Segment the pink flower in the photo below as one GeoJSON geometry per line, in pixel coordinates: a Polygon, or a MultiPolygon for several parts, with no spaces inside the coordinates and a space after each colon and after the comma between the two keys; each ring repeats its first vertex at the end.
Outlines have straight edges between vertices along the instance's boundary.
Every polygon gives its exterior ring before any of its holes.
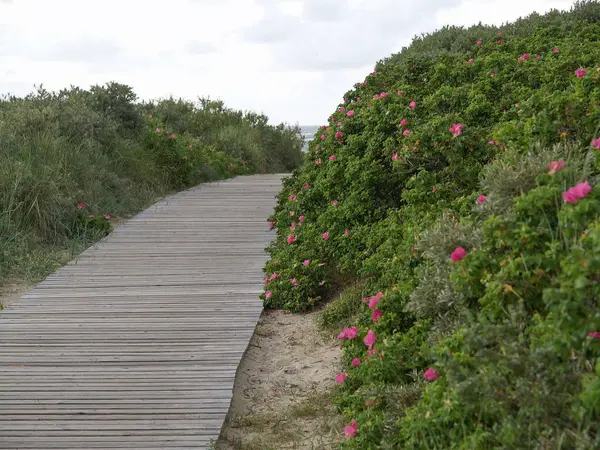
{"type": "Polygon", "coordinates": [[[342,126],[342,122],[337,122],[337,126],[340,127],[342,126]]]}
{"type": "Polygon", "coordinates": [[[482,194],[483,195],[478,196],[477,201],[480,205],[481,204],[485,203],[486,199],[486,196],[482,194]]]}
{"type": "Polygon", "coordinates": [[[348,376],[344,373],[341,373],[336,375],[335,380],[336,383],[344,383],[347,377],[348,376]]]}
{"type": "Polygon", "coordinates": [[[360,366],[361,362],[359,358],[354,358],[351,363],[353,367],[357,367],[360,366]]]}
{"type": "Polygon", "coordinates": [[[289,196],[289,200],[293,201],[296,200],[297,196],[296,198],[296,195],[292,194],[289,196]]]}
{"type": "Polygon", "coordinates": [[[308,260],[304,260],[303,263],[303,265],[306,267],[310,265],[311,261],[307,259],[308,260]]]}
{"type": "Polygon", "coordinates": [[[562,194],[564,201],[570,203],[574,203],[583,198],[590,192],[591,192],[592,188],[589,184],[587,180],[582,183],[580,183],[575,186],[570,188],[562,194]]]}
{"type": "Polygon", "coordinates": [[[587,72],[585,69],[579,69],[575,71],[575,74],[577,78],[581,78],[585,77],[585,76],[587,72]]]}
{"type": "Polygon", "coordinates": [[[593,332],[589,332],[588,335],[589,336],[593,339],[600,339],[600,333],[599,331],[595,331],[593,332]]]}
{"type": "Polygon", "coordinates": [[[498,44],[502,44],[504,42],[502,40],[498,40],[497,42],[498,44]]]}
{"type": "Polygon", "coordinates": [[[323,134],[319,137],[323,140],[327,139],[326,138],[325,134],[323,134]]]}
{"type": "Polygon", "coordinates": [[[435,381],[438,377],[439,375],[437,371],[432,367],[426,371],[424,375],[427,380],[430,381],[435,381]]]}
{"type": "Polygon", "coordinates": [[[304,189],[309,189],[310,187],[311,186],[307,183],[303,185],[304,189]]]}
{"type": "Polygon", "coordinates": [[[416,103],[415,101],[411,101],[409,104],[409,108],[414,110],[415,109],[417,104],[416,103]]]}
{"type": "Polygon", "coordinates": [[[378,304],[383,296],[383,294],[384,293],[380,292],[379,293],[372,297],[368,298],[369,303],[368,307],[370,308],[368,309],[374,309],[378,304]]]}
{"type": "Polygon", "coordinates": [[[392,157],[393,162],[394,161],[398,160],[398,154],[396,151],[392,157]]]}
{"type": "Polygon", "coordinates": [[[449,131],[455,136],[460,136],[462,133],[462,128],[465,126],[462,124],[454,124],[450,127],[449,131]]]}
{"type": "Polygon", "coordinates": [[[334,154],[332,154],[329,158],[330,161],[334,161],[336,159],[336,155],[334,154]]]}
{"type": "Polygon", "coordinates": [[[269,281],[272,281],[279,278],[280,276],[280,274],[278,273],[274,273],[270,276],[269,281]]]}
{"type": "Polygon", "coordinates": [[[600,137],[591,141],[591,144],[594,148],[599,149],[600,149],[600,137]]]}
{"type": "Polygon", "coordinates": [[[345,231],[345,235],[348,236],[350,235],[350,233],[349,229],[346,229],[345,231]]]}
{"type": "Polygon", "coordinates": [[[291,216],[289,217],[293,217],[295,215],[294,211],[290,211],[289,215],[291,216]]]}
{"type": "Polygon", "coordinates": [[[530,58],[530,56],[526,53],[525,53],[520,57],[519,58],[520,61],[526,60],[529,60],[530,58]]]}
{"type": "Polygon", "coordinates": [[[363,340],[366,346],[371,347],[375,344],[376,340],[376,336],[374,332],[371,330],[370,329],[367,333],[367,334],[363,340]]]}
{"type": "Polygon", "coordinates": [[[319,284],[319,286],[321,286],[325,285],[325,281],[321,281],[319,284]]]}
{"type": "Polygon", "coordinates": [[[472,58],[467,61],[470,63],[474,63],[474,59],[472,58]]]}
{"type": "Polygon", "coordinates": [[[332,206],[336,207],[339,206],[339,202],[336,200],[335,199],[332,203],[332,206]]]}
{"type": "Polygon", "coordinates": [[[345,106],[344,108],[343,106],[339,108],[340,113],[341,112],[345,111],[345,106]]]}
{"type": "Polygon", "coordinates": [[[354,110],[350,110],[347,112],[347,116],[349,117],[353,117],[354,115],[354,110]]]}
{"type": "Polygon", "coordinates": [[[363,82],[362,84],[363,88],[365,86],[367,86],[367,82],[363,82]]]}
{"type": "Polygon", "coordinates": [[[106,220],[110,220],[111,219],[111,215],[109,214],[105,214],[104,217],[106,220]]]}
{"type": "Polygon", "coordinates": [[[152,118],[154,116],[152,114],[148,114],[148,118],[152,118]]]}
{"type": "Polygon", "coordinates": [[[466,251],[463,247],[458,247],[452,252],[451,257],[452,261],[455,263],[465,258],[466,256],[466,251]]]}
{"type": "Polygon", "coordinates": [[[288,244],[292,244],[292,243],[296,242],[297,238],[295,235],[290,234],[287,238],[287,242],[288,244]]]}
{"type": "Polygon", "coordinates": [[[374,348],[370,349],[369,348],[368,354],[371,356],[379,353],[379,350],[374,348]]]}
{"type": "Polygon", "coordinates": [[[272,291],[269,290],[265,292],[265,297],[266,299],[270,299],[272,296],[272,291]]]}
{"type": "Polygon", "coordinates": [[[481,47],[482,46],[482,42],[483,41],[479,40],[476,42],[477,46],[481,47]]]}
{"type": "Polygon", "coordinates": [[[376,73],[378,72],[375,71],[371,72],[371,75],[376,75],[376,73]]]}
{"type": "Polygon", "coordinates": [[[383,314],[381,310],[375,309],[372,313],[372,319],[376,324],[382,316],[383,314]]]}
{"type": "Polygon", "coordinates": [[[82,209],[85,208],[86,204],[84,203],[78,203],[77,207],[78,209],[82,209]]]}
{"type": "Polygon", "coordinates": [[[405,129],[403,132],[403,136],[408,136],[410,134],[410,130],[409,129],[405,129]]]}
{"type": "Polygon", "coordinates": [[[352,326],[341,331],[338,337],[338,339],[354,339],[358,334],[358,330],[356,326],[352,326]]]}
{"type": "Polygon", "coordinates": [[[376,401],[374,401],[368,400],[370,401],[365,401],[365,406],[372,407],[374,407],[376,405],[376,401]]]}
{"type": "Polygon", "coordinates": [[[490,72],[490,76],[493,77],[495,77],[495,72],[491,71],[493,72],[490,72]]]}
{"type": "Polygon", "coordinates": [[[175,138],[175,136],[176,135],[173,134],[169,135],[169,139],[172,140],[176,139],[175,138]]]}
{"type": "Polygon", "coordinates": [[[495,145],[496,144],[494,140],[490,140],[489,143],[491,145],[495,145]]]}
{"type": "Polygon", "coordinates": [[[160,133],[162,131],[158,128],[156,128],[155,132],[158,133],[160,133]]]}
{"type": "Polygon", "coordinates": [[[379,99],[379,94],[375,94],[373,97],[373,99],[379,99]]]}
{"type": "Polygon", "coordinates": [[[350,439],[351,437],[355,437],[357,433],[357,424],[356,420],[352,419],[351,425],[346,425],[345,428],[345,435],[346,439],[350,439]]]}
{"type": "Polygon", "coordinates": [[[360,102],[361,100],[361,99],[359,96],[357,99],[357,102],[360,102]]]}
{"type": "Polygon", "coordinates": [[[344,133],[340,131],[337,131],[335,134],[335,138],[338,139],[344,136],[344,133]]]}
{"type": "Polygon", "coordinates": [[[291,284],[295,287],[298,286],[298,283],[296,279],[294,278],[293,278],[289,280],[291,284]]]}
{"type": "Polygon", "coordinates": [[[406,119],[402,119],[400,122],[401,126],[403,126],[403,127],[407,125],[407,121],[406,119]]]}
{"type": "Polygon", "coordinates": [[[554,47],[553,52],[555,53],[559,53],[559,49],[558,47],[554,47]]]}
{"type": "Polygon", "coordinates": [[[300,217],[298,218],[300,222],[303,222],[305,220],[305,216],[301,215],[302,216],[298,216],[300,217]]]}
{"type": "Polygon", "coordinates": [[[558,161],[552,161],[549,165],[549,172],[547,172],[551,175],[555,173],[559,170],[564,166],[564,161],[560,160],[558,161]]]}
{"type": "Polygon", "coordinates": [[[322,236],[323,240],[328,240],[329,238],[329,234],[328,232],[324,232],[322,236]]]}
{"type": "Polygon", "coordinates": [[[291,231],[295,231],[296,227],[296,223],[294,222],[293,221],[290,227],[290,229],[291,231]]]}
{"type": "Polygon", "coordinates": [[[380,98],[387,98],[388,96],[389,95],[385,92],[383,92],[380,94],[380,98]]]}
{"type": "Polygon", "coordinates": [[[322,160],[318,159],[314,162],[314,165],[319,166],[321,165],[321,161],[322,160]]]}

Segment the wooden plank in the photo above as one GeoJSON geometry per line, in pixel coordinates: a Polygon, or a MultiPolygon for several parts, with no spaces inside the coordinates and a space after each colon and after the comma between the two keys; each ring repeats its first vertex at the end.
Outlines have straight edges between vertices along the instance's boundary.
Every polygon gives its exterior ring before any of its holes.
{"type": "Polygon", "coordinates": [[[266,221],[281,185],[282,175],[259,175],[206,184],[170,197],[142,212],[49,277],[0,314],[0,449],[172,449],[207,448],[211,440],[216,440],[230,405],[236,371],[262,311],[263,266],[267,258],[264,249],[274,236],[266,221]]]}

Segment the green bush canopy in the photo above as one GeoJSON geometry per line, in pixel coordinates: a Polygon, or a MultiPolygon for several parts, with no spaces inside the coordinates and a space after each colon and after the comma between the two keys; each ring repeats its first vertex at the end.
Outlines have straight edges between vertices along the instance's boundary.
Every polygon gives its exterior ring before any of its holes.
{"type": "Polygon", "coordinates": [[[270,221],[277,234],[266,268],[264,301],[268,307],[302,311],[314,307],[345,286],[360,281],[364,291],[357,296],[361,311],[353,326],[339,331],[343,349],[343,373],[337,376],[336,403],[347,419],[345,449],[489,449],[493,448],[600,449],[598,430],[600,415],[600,314],[597,309],[600,292],[600,4],[588,1],[576,3],[571,11],[532,15],[499,28],[479,25],[468,28],[447,27],[417,39],[407,48],[376,65],[375,71],[351,89],[310,143],[306,160],[286,181],[270,221]]]}

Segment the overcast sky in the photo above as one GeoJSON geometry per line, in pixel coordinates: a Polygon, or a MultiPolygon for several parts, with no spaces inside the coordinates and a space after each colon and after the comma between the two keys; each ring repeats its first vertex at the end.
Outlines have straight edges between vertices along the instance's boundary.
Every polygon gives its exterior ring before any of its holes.
{"type": "Polygon", "coordinates": [[[267,114],[272,121],[310,125],[323,123],[349,88],[371,71],[376,61],[407,46],[414,35],[435,30],[444,25],[470,25],[479,22],[498,25],[536,11],[542,13],[554,8],[569,9],[573,0],[207,0],[102,0],[0,0],[0,93],[26,94],[39,82],[52,90],[75,85],[84,87],[113,80],[132,86],[141,98],[149,99],[172,95],[193,100],[200,96],[222,99],[230,107],[255,110],[267,114]]]}

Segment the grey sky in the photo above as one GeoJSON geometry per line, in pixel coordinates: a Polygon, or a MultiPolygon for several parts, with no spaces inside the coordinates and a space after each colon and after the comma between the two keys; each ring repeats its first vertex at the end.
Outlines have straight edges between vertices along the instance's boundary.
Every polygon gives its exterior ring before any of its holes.
{"type": "Polygon", "coordinates": [[[84,87],[113,80],[131,85],[142,98],[155,98],[173,95],[194,100],[198,95],[219,98],[232,107],[262,111],[274,121],[310,125],[324,122],[345,91],[371,71],[376,61],[406,46],[415,34],[432,31],[444,25],[469,25],[479,22],[499,24],[536,11],[542,13],[552,8],[569,9],[572,0],[361,0],[315,0],[293,1],[269,0],[174,0],[167,2],[156,0],[107,0],[91,3],[74,0],[0,0],[0,92],[28,93],[35,84],[43,83],[48,89],[59,89],[73,84],[84,87]]]}

